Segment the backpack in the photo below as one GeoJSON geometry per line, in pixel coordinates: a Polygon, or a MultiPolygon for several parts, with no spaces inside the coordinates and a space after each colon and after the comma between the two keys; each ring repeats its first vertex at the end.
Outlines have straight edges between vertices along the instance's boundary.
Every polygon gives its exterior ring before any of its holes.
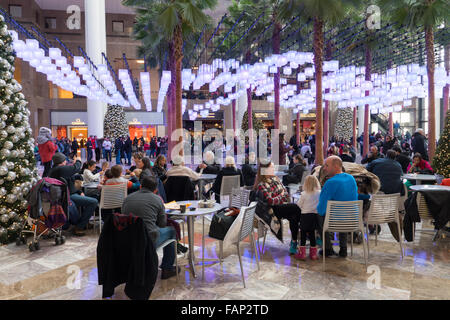
{"type": "Polygon", "coordinates": [[[219,240],[224,240],[226,234],[237,217],[240,211],[239,209],[235,208],[224,208],[216,213],[213,217],[210,226],[209,237],[219,240]],[[228,215],[226,214],[231,211],[228,215]]]}

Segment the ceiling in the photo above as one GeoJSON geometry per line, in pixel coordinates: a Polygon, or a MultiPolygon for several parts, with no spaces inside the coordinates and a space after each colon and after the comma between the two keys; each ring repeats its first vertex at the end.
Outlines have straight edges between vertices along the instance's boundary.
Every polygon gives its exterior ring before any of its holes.
{"type": "MultiPolygon", "coordinates": [[[[84,0],[35,0],[41,9],[47,10],[51,10],[66,11],[70,5],[78,5],[84,12],[84,0]]],[[[106,10],[107,13],[120,14],[135,14],[134,10],[130,8],[126,7],[122,5],[122,0],[105,0],[106,10]]]]}

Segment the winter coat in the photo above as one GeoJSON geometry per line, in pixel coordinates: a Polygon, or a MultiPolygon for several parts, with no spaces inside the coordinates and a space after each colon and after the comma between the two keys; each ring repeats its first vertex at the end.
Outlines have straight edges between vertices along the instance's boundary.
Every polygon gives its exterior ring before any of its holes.
{"type": "Polygon", "coordinates": [[[51,161],[53,156],[57,150],[57,146],[52,142],[52,139],[51,130],[45,127],[41,127],[39,130],[39,134],[36,140],[38,144],[38,148],[42,163],[50,162],[51,161]]]}
{"type": "Polygon", "coordinates": [[[412,149],[414,153],[420,153],[423,159],[428,161],[428,155],[427,150],[426,139],[423,135],[418,132],[416,132],[412,137],[412,141],[411,143],[412,149]]]}

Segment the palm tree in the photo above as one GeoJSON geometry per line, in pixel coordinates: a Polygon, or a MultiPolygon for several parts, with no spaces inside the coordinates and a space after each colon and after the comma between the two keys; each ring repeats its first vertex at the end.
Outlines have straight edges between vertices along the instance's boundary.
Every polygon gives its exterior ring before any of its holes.
{"type": "MultiPolygon", "coordinates": [[[[183,55],[183,39],[188,39],[189,35],[200,31],[206,24],[210,23],[210,17],[205,14],[204,10],[209,9],[213,9],[217,3],[217,0],[167,0],[163,1],[159,0],[124,0],[123,4],[127,6],[131,6],[140,8],[155,12],[154,21],[150,25],[158,24],[157,32],[168,45],[169,49],[169,65],[174,68],[175,76],[171,79],[175,81],[175,96],[174,100],[175,108],[175,129],[182,129],[182,75],[181,75],[183,55]]],[[[141,32],[155,33],[155,31],[147,29],[141,32]]],[[[138,10],[138,15],[137,20],[142,12],[138,10]]],[[[184,138],[180,137],[179,144],[184,138]]]]}
{"type": "Polygon", "coordinates": [[[313,34],[313,44],[314,62],[316,78],[316,151],[315,160],[316,164],[323,165],[324,158],[323,143],[323,110],[322,105],[323,101],[322,96],[323,55],[324,53],[324,28],[326,24],[334,25],[340,20],[344,18],[348,11],[355,3],[355,1],[345,0],[287,0],[283,6],[282,16],[286,12],[301,12],[313,20],[314,31],[313,34]]]}
{"type": "Polygon", "coordinates": [[[434,43],[434,29],[441,25],[450,21],[449,0],[379,0],[381,9],[387,13],[391,21],[399,23],[412,29],[423,28],[425,35],[426,54],[427,62],[428,92],[428,150],[430,161],[434,157],[436,148],[436,130],[435,107],[435,87],[434,80],[435,66],[434,43]]]}

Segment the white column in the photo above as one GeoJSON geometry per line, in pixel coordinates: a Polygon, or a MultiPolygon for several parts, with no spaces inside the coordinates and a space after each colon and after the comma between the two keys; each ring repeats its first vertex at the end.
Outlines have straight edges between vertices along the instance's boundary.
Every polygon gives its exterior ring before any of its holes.
{"type": "MultiPolygon", "coordinates": [[[[106,19],[105,0],[85,0],[85,27],[86,49],[87,54],[95,65],[102,64],[102,52],[106,53],[106,19]]],[[[103,137],[103,127],[105,112],[106,114],[107,104],[99,101],[91,100],[87,100],[88,120],[88,135],[95,135],[100,138],[103,137]]]]}
{"type": "MultiPolygon", "coordinates": [[[[357,116],[358,129],[357,136],[360,137],[364,130],[364,118],[365,106],[360,106],[358,107],[357,116]]],[[[370,116],[369,114],[369,118],[370,120],[370,116]]],[[[370,131],[370,127],[369,125],[369,129],[370,131]]]]}

